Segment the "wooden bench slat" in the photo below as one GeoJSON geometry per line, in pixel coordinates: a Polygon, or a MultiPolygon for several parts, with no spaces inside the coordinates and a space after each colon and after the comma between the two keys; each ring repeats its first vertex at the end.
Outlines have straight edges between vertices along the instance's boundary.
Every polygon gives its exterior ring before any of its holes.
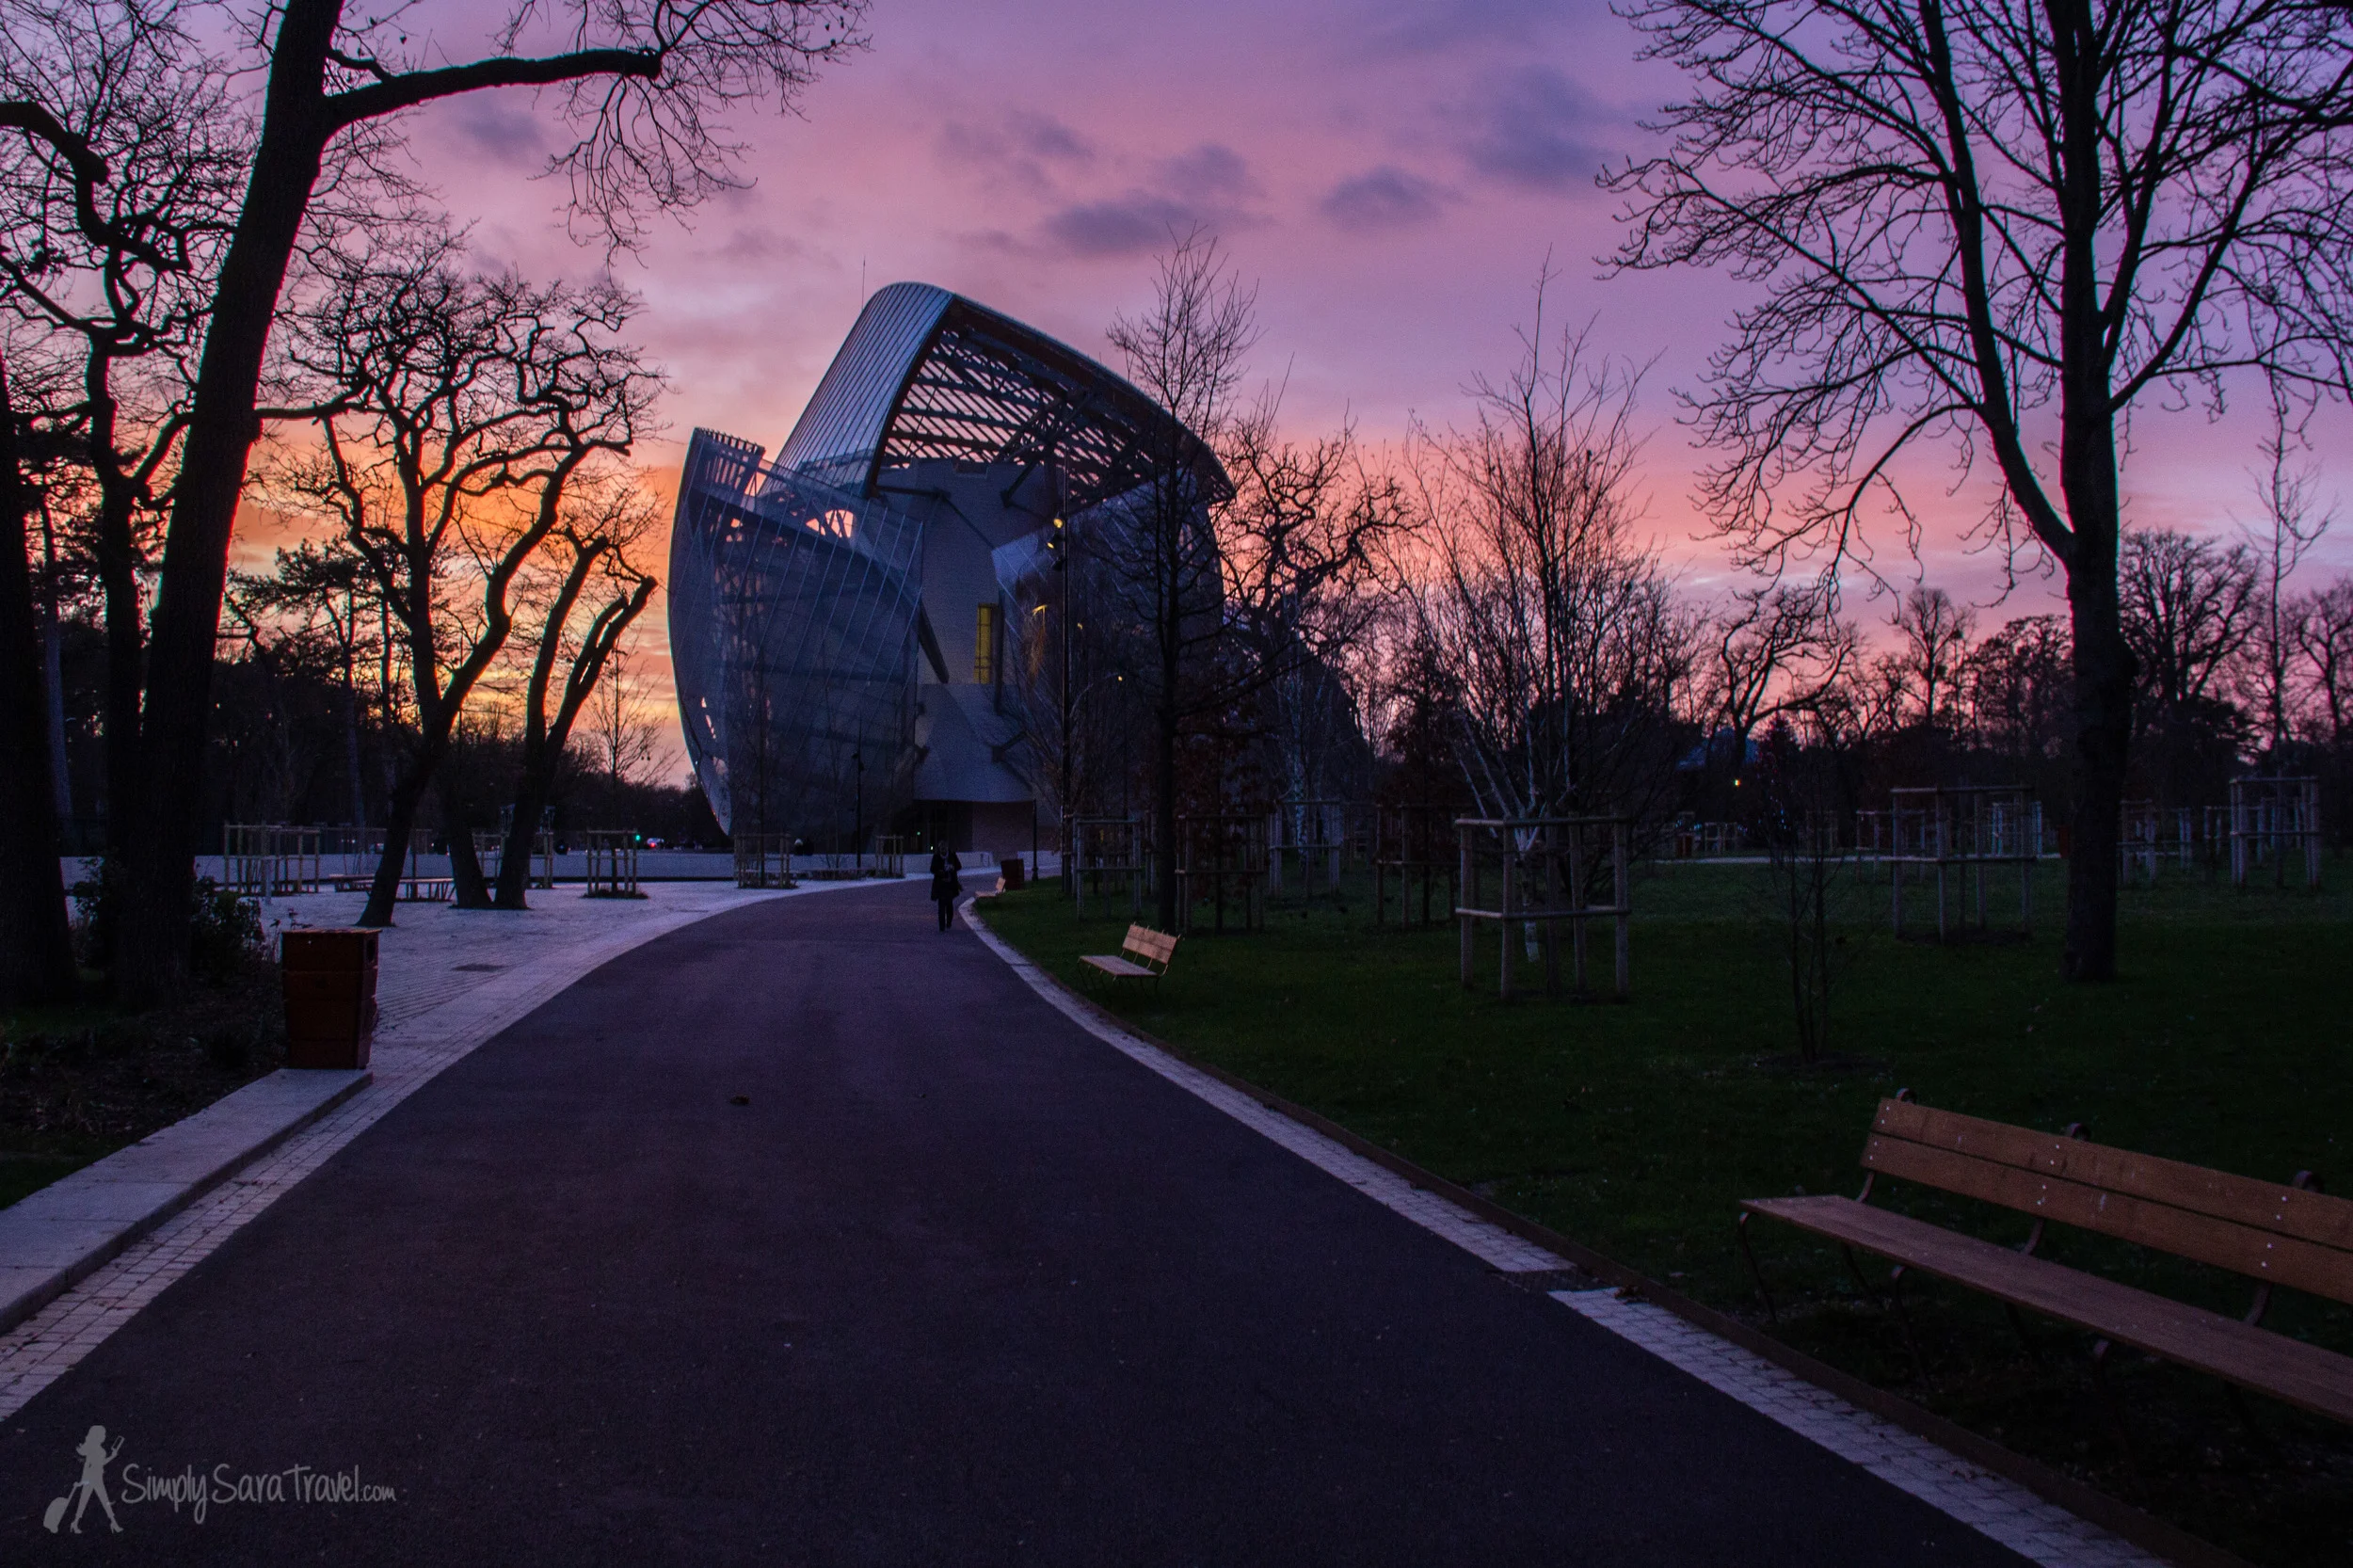
{"type": "Polygon", "coordinates": [[[1945,1279],[2335,1419],[2353,1423],[2353,1359],[2264,1329],[1845,1197],[1810,1196],[1745,1201],[1744,1208],[1945,1279]]]}
{"type": "Polygon", "coordinates": [[[2353,1200],[2273,1183],[2081,1140],[2042,1133],[1889,1098],[1881,1102],[1873,1128],[1880,1134],[2021,1168],[2353,1254],[2353,1200]]]}
{"type": "Polygon", "coordinates": [[[1943,1148],[1876,1134],[1867,1141],[1863,1163],[1875,1172],[2007,1207],[2047,1221],[2109,1236],[2286,1287],[2353,1304],[2353,1255],[2290,1236],[2254,1228],[2179,1208],[1943,1148]]]}
{"type": "Polygon", "coordinates": [[[1082,955],[1082,961],[1108,974],[1120,978],[1150,978],[1157,981],[1167,968],[1178,941],[1177,936],[1158,932],[1141,924],[1129,926],[1121,950],[1144,960],[1141,965],[1112,955],[1082,955]]]}

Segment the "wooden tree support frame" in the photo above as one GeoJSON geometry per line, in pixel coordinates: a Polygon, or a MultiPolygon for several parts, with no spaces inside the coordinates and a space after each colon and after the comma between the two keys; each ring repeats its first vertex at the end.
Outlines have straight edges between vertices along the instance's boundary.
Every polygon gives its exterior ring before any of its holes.
{"type": "Polygon", "coordinates": [[[734,877],[738,888],[792,888],[798,885],[792,872],[792,833],[740,833],[733,836],[734,877]]]}
{"type": "Polygon", "coordinates": [[[1148,845],[1142,823],[1135,817],[1071,817],[1066,826],[1067,848],[1063,860],[1064,880],[1078,915],[1084,916],[1089,897],[1103,901],[1110,884],[1127,894],[1132,918],[1141,918],[1150,872],[1148,845]]]}
{"type": "Polygon", "coordinates": [[[1527,928],[1534,927],[1546,994],[1561,993],[1559,925],[1569,925],[1574,994],[1590,995],[1587,926],[1597,920],[1612,922],[1614,941],[1614,997],[1630,1000],[1631,823],[1623,817],[1559,817],[1526,819],[1456,819],[1460,900],[1453,911],[1460,930],[1461,981],[1465,990],[1475,986],[1476,927],[1482,921],[1496,922],[1498,933],[1498,992],[1503,1000],[1514,997],[1515,948],[1524,946],[1527,928]],[[1593,885],[1605,871],[1609,877],[1610,903],[1592,903],[1593,885]]]}
{"type": "Polygon", "coordinates": [[[1241,931],[1257,931],[1264,925],[1268,813],[1264,811],[1184,815],[1177,817],[1176,921],[1179,934],[1195,933],[1194,908],[1204,903],[1212,907],[1211,932],[1225,932],[1229,908],[1239,915],[1241,931]]]}
{"type": "MultiPolygon", "coordinates": [[[[555,880],[555,839],[552,827],[541,827],[535,837],[532,858],[537,862],[536,872],[526,871],[526,885],[529,888],[552,890],[555,880]]],[[[506,839],[504,832],[478,830],[472,833],[477,860],[486,883],[495,885],[500,877],[506,839]]]]}
{"type": "Polygon", "coordinates": [[[259,899],[314,892],[326,886],[320,827],[278,824],[223,824],[224,888],[244,897],[259,899]]]}
{"type": "Polygon", "coordinates": [[[1282,895],[1294,890],[1308,904],[1322,897],[1337,904],[1341,897],[1342,875],[1355,856],[1359,840],[1358,830],[1367,808],[1358,803],[1337,799],[1291,799],[1278,804],[1269,815],[1267,851],[1269,895],[1282,895]]]}
{"type": "Polygon", "coordinates": [[[2317,890],[2321,878],[2322,842],[2319,779],[2309,776],[2248,777],[2230,782],[2229,821],[2230,862],[2233,887],[2246,888],[2252,870],[2266,863],[2272,867],[2275,886],[2285,887],[2290,860],[2300,861],[2305,888],[2317,890]]]}
{"type": "Polygon", "coordinates": [[[1399,900],[1399,924],[1408,929],[1432,925],[1447,918],[1459,902],[1459,852],[1455,821],[1449,809],[1431,803],[1379,804],[1374,809],[1374,836],[1371,858],[1374,877],[1374,916],[1376,926],[1388,923],[1388,902],[1393,888],[1399,900]],[[1443,901],[1433,903],[1440,883],[1444,888],[1443,901]]]}
{"type": "Polygon", "coordinates": [[[2041,854],[2042,810],[2029,790],[2015,786],[1905,787],[1893,790],[1887,816],[1893,931],[1900,938],[1904,931],[1906,879],[1912,868],[1932,868],[1936,888],[1938,941],[1950,940],[1954,928],[1951,892],[1958,891],[1961,922],[1965,927],[1973,890],[1977,926],[1988,930],[1987,873],[1990,868],[2010,866],[2018,869],[2020,934],[2032,935],[2032,875],[2041,854]]]}
{"type": "Polygon", "coordinates": [[[640,838],[636,832],[598,830],[584,834],[584,847],[587,864],[584,898],[643,898],[647,896],[638,887],[640,838]]]}

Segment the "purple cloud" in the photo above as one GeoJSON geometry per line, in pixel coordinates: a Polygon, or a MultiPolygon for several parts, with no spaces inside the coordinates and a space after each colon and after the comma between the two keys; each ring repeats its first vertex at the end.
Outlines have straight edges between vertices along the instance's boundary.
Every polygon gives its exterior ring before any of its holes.
{"type": "Polygon", "coordinates": [[[1610,155],[1597,138],[1617,129],[1611,116],[1561,72],[1546,67],[1529,68],[1487,91],[1474,112],[1481,126],[1464,150],[1473,167],[1483,174],[1525,186],[1556,189],[1589,181],[1610,155]]]}
{"type": "Polygon", "coordinates": [[[1084,256],[1126,255],[1150,251],[1165,247],[1172,237],[1198,225],[1220,231],[1246,227],[1258,220],[1243,204],[1261,190],[1241,155],[1219,143],[1207,143],[1152,165],[1152,182],[1114,196],[1073,203],[1048,216],[1040,226],[1048,243],[1067,253],[1084,256]]]}
{"type": "Polygon", "coordinates": [[[523,102],[511,93],[466,94],[449,107],[454,129],[472,147],[501,165],[538,164],[545,155],[548,148],[546,125],[523,102]]]}
{"type": "Polygon", "coordinates": [[[1258,187],[1249,173],[1245,161],[1230,148],[1215,143],[1205,143],[1190,152],[1160,162],[1158,168],[1160,184],[1169,192],[1197,200],[1234,200],[1257,194],[1258,187]]]}
{"type": "Polygon", "coordinates": [[[1397,230],[1429,221],[1438,216],[1443,193],[1433,183],[1391,165],[1384,165],[1339,182],[1320,203],[1326,218],[1351,232],[1367,233],[1397,230]]]}
{"type": "Polygon", "coordinates": [[[1167,245],[1173,232],[1181,233],[1197,220],[1197,215],[1185,205],[1162,196],[1135,190],[1116,199],[1081,203],[1049,216],[1041,226],[1048,236],[1067,252],[1089,256],[1110,256],[1149,251],[1167,245]]]}

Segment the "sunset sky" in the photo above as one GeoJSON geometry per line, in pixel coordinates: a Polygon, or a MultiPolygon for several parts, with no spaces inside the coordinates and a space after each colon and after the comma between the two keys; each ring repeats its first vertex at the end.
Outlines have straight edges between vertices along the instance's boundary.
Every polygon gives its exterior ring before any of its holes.
{"type": "MultiPolygon", "coordinates": [[[[1673,391],[1694,386],[1739,294],[1716,274],[1603,278],[1597,260],[1617,244],[1616,200],[1593,184],[1598,168],[1652,145],[1640,121],[1677,90],[1676,73],[1637,60],[1637,36],[1599,0],[1210,0],[1144,5],[1137,0],[876,0],[868,23],[873,47],[827,71],[790,118],[746,111],[734,122],[754,184],[674,223],[657,218],[642,253],[617,263],[618,277],[646,297],[639,336],[672,376],[667,440],[643,452],[647,464],[668,471],[696,424],[777,445],[869,292],[896,280],[921,280],[962,292],[1101,356],[1108,319],[1148,301],[1153,257],[1172,230],[1207,225],[1259,291],[1258,376],[1284,382],[1286,423],[1307,435],[1352,418],[1372,441],[1465,418],[1468,379],[1510,368],[1547,256],[1556,271],[1548,317],[1590,328],[1595,347],[1646,364],[1647,516],[1697,593],[1730,581],[1689,499],[1697,456],[1674,418],[1673,391]]],[[[481,258],[540,276],[586,276],[603,257],[566,236],[560,184],[532,179],[560,130],[529,93],[478,95],[419,114],[408,132],[423,171],[472,231],[481,258]]],[[[2253,426],[2154,412],[2137,421],[2128,483],[2132,520],[2221,533],[2252,514],[2253,426]]],[[[1989,604],[1999,589],[1996,564],[1958,547],[1979,504],[1928,469],[1914,497],[1931,521],[1920,569],[1889,534],[1880,565],[1989,604]]],[[[2353,565],[2353,522],[2306,569],[2319,577],[2353,565]]],[[[2057,607],[2045,586],[2030,584],[1983,618],[2057,607]]]]}

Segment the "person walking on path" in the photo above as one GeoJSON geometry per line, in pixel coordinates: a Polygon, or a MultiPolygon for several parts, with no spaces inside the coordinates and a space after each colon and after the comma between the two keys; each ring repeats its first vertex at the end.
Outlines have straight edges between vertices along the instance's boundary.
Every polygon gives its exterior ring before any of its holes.
{"type": "Polygon", "coordinates": [[[961,892],[960,875],[961,861],[952,848],[935,848],[931,862],[931,896],[937,905],[939,932],[946,933],[951,927],[954,904],[961,892]]]}

